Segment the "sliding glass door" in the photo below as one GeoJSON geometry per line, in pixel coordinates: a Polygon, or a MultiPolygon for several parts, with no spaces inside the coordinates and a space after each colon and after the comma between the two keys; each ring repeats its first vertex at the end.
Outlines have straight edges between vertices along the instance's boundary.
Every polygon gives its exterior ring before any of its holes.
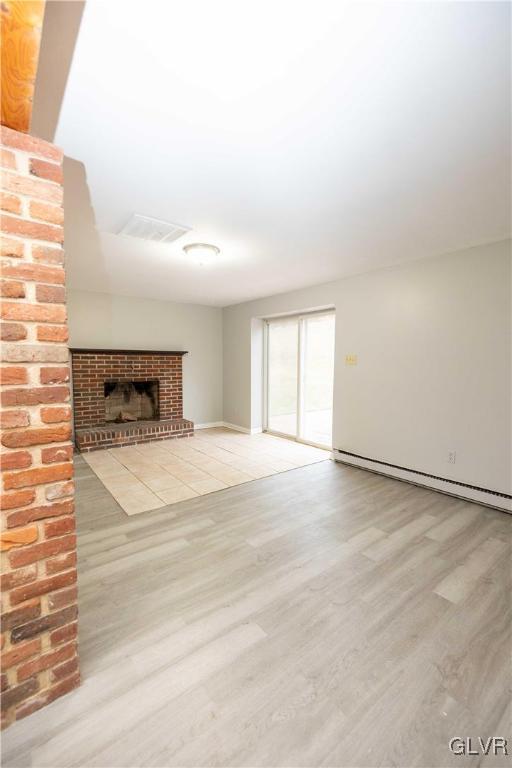
{"type": "Polygon", "coordinates": [[[307,316],[302,319],[303,331],[301,335],[303,340],[303,401],[301,431],[300,435],[304,441],[331,447],[332,443],[332,412],[333,396],[335,314],[327,314],[307,316]]]}
{"type": "Polygon", "coordinates": [[[267,375],[267,430],[293,437],[297,436],[298,394],[298,357],[299,347],[298,343],[299,327],[298,319],[289,319],[281,321],[273,321],[268,324],[267,347],[268,352],[267,375]]]}
{"type": "Polygon", "coordinates": [[[328,312],[268,320],[266,339],[266,430],[314,444],[332,447],[332,418],[335,316],[333,312],[328,312]]]}

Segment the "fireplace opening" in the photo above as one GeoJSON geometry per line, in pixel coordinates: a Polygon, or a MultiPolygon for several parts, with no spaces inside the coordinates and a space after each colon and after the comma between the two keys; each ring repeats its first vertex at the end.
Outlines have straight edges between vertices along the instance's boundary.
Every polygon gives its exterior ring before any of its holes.
{"type": "Polygon", "coordinates": [[[119,423],[143,420],[159,420],[159,381],[104,381],[105,409],[105,421],[119,423]]]}

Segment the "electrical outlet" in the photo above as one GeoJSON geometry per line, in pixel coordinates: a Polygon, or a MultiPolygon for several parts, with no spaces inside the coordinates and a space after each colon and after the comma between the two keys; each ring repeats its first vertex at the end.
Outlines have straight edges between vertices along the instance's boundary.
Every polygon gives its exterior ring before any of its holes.
{"type": "Polygon", "coordinates": [[[456,462],[456,451],[454,450],[448,452],[448,463],[453,464],[457,463],[456,462]]]}
{"type": "Polygon", "coordinates": [[[345,364],[348,365],[357,365],[358,360],[357,359],[357,355],[355,354],[348,354],[346,355],[345,356],[345,364]]]}

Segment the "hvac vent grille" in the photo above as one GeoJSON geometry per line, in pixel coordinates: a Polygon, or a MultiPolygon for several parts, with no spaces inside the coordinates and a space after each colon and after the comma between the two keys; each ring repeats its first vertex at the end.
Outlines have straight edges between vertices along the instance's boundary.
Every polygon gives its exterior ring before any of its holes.
{"type": "Polygon", "coordinates": [[[157,242],[173,242],[189,231],[189,228],[138,214],[134,214],[120,231],[119,234],[157,242]]]}

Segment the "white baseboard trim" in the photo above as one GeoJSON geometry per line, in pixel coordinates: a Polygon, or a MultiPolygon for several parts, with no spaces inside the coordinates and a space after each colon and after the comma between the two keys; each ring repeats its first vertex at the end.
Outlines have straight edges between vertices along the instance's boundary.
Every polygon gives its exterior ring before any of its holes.
{"type": "Polygon", "coordinates": [[[252,434],[251,429],[247,428],[227,422],[223,422],[223,426],[230,429],[246,434],[252,434]]]}
{"type": "Polygon", "coordinates": [[[200,424],[195,424],[193,429],[197,430],[215,428],[222,427],[230,429],[247,434],[252,435],[262,433],[262,428],[254,428],[250,429],[237,425],[222,421],[214,422],[200,424]]]}
{"type": "Polygon", "coordinates": [[[512,499],[486,490],[473,488],[455,481],[446,480],[398,467],[392,466],[386,463],[352,455],[338,450],[333,450],[332,457],[337,462],[364,469],[443,493],[471,501],[507,512],[512,514],[512,499]]]}

